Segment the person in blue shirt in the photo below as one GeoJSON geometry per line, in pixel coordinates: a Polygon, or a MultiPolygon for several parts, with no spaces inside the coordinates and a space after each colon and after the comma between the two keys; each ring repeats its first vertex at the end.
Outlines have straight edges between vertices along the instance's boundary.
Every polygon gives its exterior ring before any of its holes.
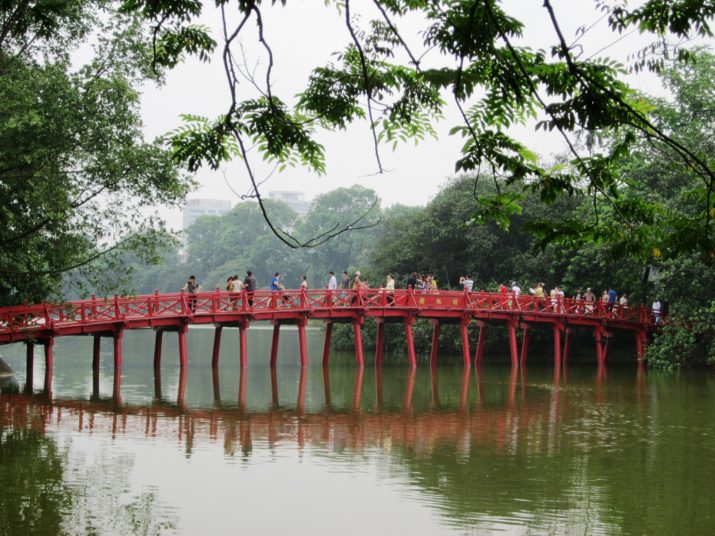
{"type": "Polygon", "coordinates": [[[616,303],[617,299],[617,295],[616,291],[612,288],[610,288],[608,292],[608,301],[607,303],[608,307],[608,311],[612,311],[613,308],[616,303]]]}
{"type": "Polygon", "coordinates": [[[282,284],[280,282],[280,273],[276,272],[274,276],[271,280],[270,289],[273,291],[278,291],[283,289],[284,288],[282,284]]]}

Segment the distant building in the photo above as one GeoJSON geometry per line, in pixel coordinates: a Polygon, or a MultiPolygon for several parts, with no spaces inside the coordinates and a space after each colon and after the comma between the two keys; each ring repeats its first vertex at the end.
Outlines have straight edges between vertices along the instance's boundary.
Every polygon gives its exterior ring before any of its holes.
{"type": "Polygon", "coordinates": [[[304,199],[304,193],[299,191],[273,191],[268,192],[267,197],[270,199],[284,202],[301,216],[305,216],[308,212],[312,203],[312,201],[304,199]]]}
{"type": "Polygon", "coordinates": [[[231,203],[229,200],[207,199],[188,199],[183,214],[183,229],[185,230],[193,224],[198,217],[203,216],[220,216],[228,213],[231,209],[231,203]]]}

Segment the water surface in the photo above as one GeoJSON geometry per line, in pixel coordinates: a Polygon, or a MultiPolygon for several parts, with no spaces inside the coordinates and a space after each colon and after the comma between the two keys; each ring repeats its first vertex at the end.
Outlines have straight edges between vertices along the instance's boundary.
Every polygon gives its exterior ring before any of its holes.
{"type": "Polygon", "coordinates": [[[99,378],[92,378],[90,338],[57,339],[51,393],[43,392],[42,360],[38,352],[32,386],[25,390],[24,348],[19,345],[0,349],[18,377],[0,396],[0,534],[426,534],[714,534],[715,508],[711,490],[715,477],[715,377],[702,373],[672,375],[627,368],[580,368],[554,372],[551,366],[515,370],[493,367],[464,371],[461,365],[411,370],[402,366],[356,369],[353,356],[336,354],[327,372],[318,366],[322,344],[319,331],[309,331],[310,367],[300,370],[295,332],[283,330],[277,370],[268,366],[270,330],[249,329],[249,367],[243,375],[238,364],[237,336],[225,329],[220,369],[211,371],[211,330],[191,329],[188,339],[190,364],[185,374],[179,374],[176,341],[166,334],[163,365],[157,378],[152,367],[153,340],[150,332],[127,333],[120,389],[114,384],[110,341],[104,342],[99,378]]]}

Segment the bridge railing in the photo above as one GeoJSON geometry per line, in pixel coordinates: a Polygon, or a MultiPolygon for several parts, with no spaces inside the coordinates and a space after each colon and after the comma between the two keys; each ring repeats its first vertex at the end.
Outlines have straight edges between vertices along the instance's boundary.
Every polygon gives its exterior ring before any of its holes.
{"type": "Polygon", "coordinates": [[[600,301],[590,302],[568,299],[540,298],[535,296],[477,292],[390,290],[381,289],[335,290],[310,289],[305,291],[291,290],[230,293],[217,290],[212,292],[155,294],[137,296],[97,298],[70,301],[59,304],[22,305],[0,308],[0,334],[40,331],[55,326],[110,324],[124,320],[200,315],[206,314],[217,315],[256,314],[291,311],[315,311],[329,309],[359,308],[365,310],[382,308],[418,310],[442,310],[515,312],[531,314],[615,320],[651,325],[656,321],[652,311],[644,306],[631,306],[609,305],[600,301]]]}

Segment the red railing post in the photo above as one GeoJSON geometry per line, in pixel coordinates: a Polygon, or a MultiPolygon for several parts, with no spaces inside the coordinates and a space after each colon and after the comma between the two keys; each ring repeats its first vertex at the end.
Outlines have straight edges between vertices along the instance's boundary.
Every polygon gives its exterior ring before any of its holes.
{"type": "Polygon", "coordinates": [[[186,314],[187,306],[186,301],[185,294],[183,289],[181,289],[180,294],[180,310],[181,314],[186,314]]]}
{"type": "Polygon", "coordinates": [[[114,302],[115,308],[114,306],[115,312],[115,316],[116,320],[121,318],[121,313],[119,305],[119,298],[118,294],[114,294],[114,302]]]}
{"type": "Polygon", "coordinates": [[[303,309],[307,308],[307,300],[305,288],[301,287],[300,290],[300,305],[301,309],[303,309]]]}

